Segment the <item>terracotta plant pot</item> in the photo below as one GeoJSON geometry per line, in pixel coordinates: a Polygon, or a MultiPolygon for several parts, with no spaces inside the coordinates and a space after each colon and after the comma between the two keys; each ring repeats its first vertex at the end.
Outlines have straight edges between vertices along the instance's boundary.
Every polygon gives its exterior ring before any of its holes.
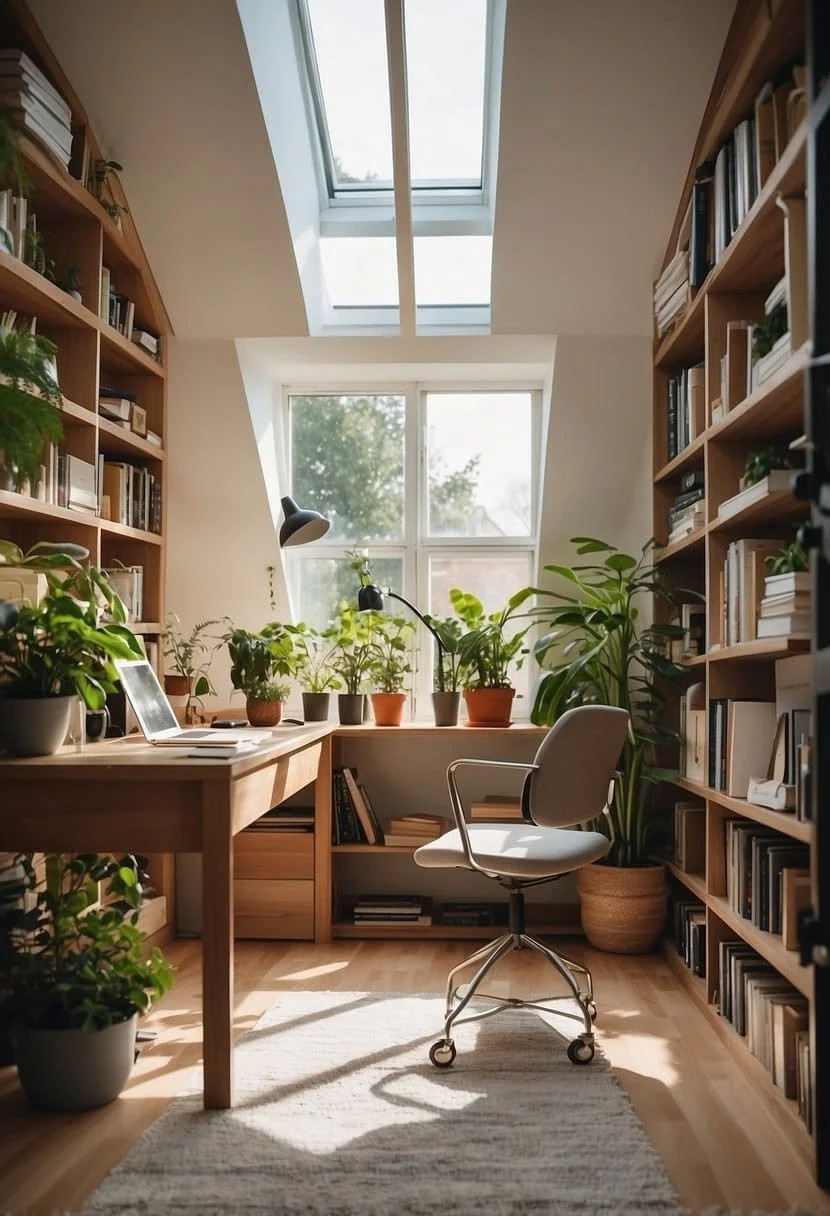
{"type": "Polygon", "coordinates": [[[510,725],[510,716],[515,689],[508,687],[506,688],[481,688],[464,690],[464,697],[467,714],[467,726],[506,727],[510,725]]]}
{"type": "Polygon", "coordinates": [[[251,726],[258,727],[269,727],[277,724],[281,721],[283,702],[279,700],[269,701],[246,699],[246,715],[251,726]]]}
{"type": "Polygon", "coordinates": [[[377,691],[370,694],[374,719],[377,726],[400,726],[402,720],[407,694],[403,692],[381,692],[377,691]]]}
{"type": "Polygon", "coordinates": [[[164,687],[165,691],[168,695],[185,697],[189,696],[192,690],[192,678],[190,677],[177,674],[165,674],[163,678],[164,687]]]}
{"type": "Polygon", "coordinates": [[[599,949],[616,953],[632,954],[649,953],[655,949],[665,923],[667,899],[665,867],[661,865],[644,867],[617,867],[600,864],[593,864],[578,870],[578,888],[580,896],[582,925],[589,942],[599,949]]]}

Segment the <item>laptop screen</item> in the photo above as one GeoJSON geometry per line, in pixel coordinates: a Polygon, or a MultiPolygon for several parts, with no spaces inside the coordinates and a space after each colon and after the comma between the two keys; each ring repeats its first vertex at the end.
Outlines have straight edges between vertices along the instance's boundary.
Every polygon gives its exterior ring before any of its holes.
{"type": "Polygon", "coordinates": [[[180,729],[180,725],[151,665],[148,661],[117,661],[116,665],[123,688],[146,738],[150,739],[165,731],[173,729],[180,729]]]}

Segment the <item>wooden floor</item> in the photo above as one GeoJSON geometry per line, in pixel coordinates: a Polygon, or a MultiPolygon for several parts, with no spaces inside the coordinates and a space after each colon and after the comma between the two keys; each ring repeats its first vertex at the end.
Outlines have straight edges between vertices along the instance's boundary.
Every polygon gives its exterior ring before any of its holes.
{"type": "MultiPolygon", "coordinates": [[[[806,1137],[793,1136],[792,1115],[753,1082],[751,1060],[741,1065],[659,956],[631,957],[600,954],[579,940],[560,947],[593,969],[599,1012],[596,1034],[648,1131],[685,1203],[696,1213],[711,1205],[734,1211],[786,1211],[797,1204],[811,1213],[830,1213],[830,1196],[815,1186],[808,1166],[806,1137]]],[[[176,986],[150,1017],[159,1039],[142,1053],[126,1091],[115,1104],[81,1115],[46,1115],[33,1112],[19,1090],[14,1069],[0,1069],[0,1211],[35,1216],[78,1210],[99,1182],[178,1092],[200,1074],[200,944],[179,940],[165,951],[178,968],[176,986]]],[[[284,990],[319,989],[436,993],[442,991],[447,970],[468,952],[468,945],[443,942],[347,942],[320,947],[302,943],[237,943],[237,1032],[244,1033],[284,990]]],[[[501,962],[497,975],[506,995],[528,992],[547,964],[525,950],[501,962]]]]}

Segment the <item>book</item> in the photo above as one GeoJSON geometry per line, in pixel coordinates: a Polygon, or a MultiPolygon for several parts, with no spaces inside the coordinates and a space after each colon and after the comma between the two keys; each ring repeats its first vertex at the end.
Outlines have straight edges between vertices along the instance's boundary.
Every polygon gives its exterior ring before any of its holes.
{"type": "Polygon", "coordinates": [[[523,817],[522,813],[521,800],[518,796],[508,795],[490,794],[485,796],[482,800],[471,802],[469,806],[469,816],[471,822],[499,822],[522,821],[523,817]]]}
{"type": "Polygon", "coordinates": [[[704,874],[705,869],[705,831],[706,809],[702,804],[689,802],[677,802],[675,806],[675,864],[686,873],[704,874]]]}
{"type": "Polygon", "coordinates": [[[791,1098],[796,1097],[797,1087],[797,1060],[796,1053],[797,1033],[806,1031],[808,1023],[808,1008],[806,1000],[795,994],[789,1000],[775,1003],[772,1008],[773,1046],[773,1066],[772,1071],[774,1083],[783,1090],[786,1097],[791,1098]]]}
{"type": "Polygon", "coordinates": [[[774,701],[729,700],[726,741],[726,792],[729,796],[745,798],[751,776],[757,777],[767,771],[771,747],[775,735],[777,716],[774,701]]]}
{"type": "Polygon", "coordinates": [[[763,618],[758,620],[757,633],[758,638],[789,636],[795,638],[805,640],[810,639],[812,632],[812,613],[801,612],[792,614],[763,618]]]}
{"type": "Polygon", "coordinates": [[[408,831],[406,832],[391,832],[385,829],[383,842],[385,846],[394,847],[398,847],[417,848],[436,838],[439,834],[427,837],[420,833],[408,831]]]}
{"type": "Polygon", "coordinates": [[[809,592],[811,585],[811,577],[808,571],[792,571],[779,574],[765,576],[764,596],[772,596],[786,593],[809,592]]]}
{"type": "Polygon", "coordinates": [[[447,821],[440,816],[424,815],[413,815],[387,821],[385,830],[388,832],[409,833],[413,835],[422,835],[425,840],[432,839],[441,834],[447,826],[447,821]]]}
{"type": "Polygon", "coordinates": [[[798,925],[800,912],[811,905],[811,883],[809,869],[785,866],[780,871],[781,885],[780,897],[781,905],[781,919],[780,930],[784,948],[790,950],[798,950],[798,925]]]}
{"type": "Polygon", "coordinates": [[[350,799],[353,805],[368,843],[373,844],[383,844],[383,832],[356,779],[356,771],[348,767],[343,767],[343,774],[350,799]]]}
{"type": "Polygon", "coordinates": [[[757,482],[747,487],[732,497],[723,501],[718,508],[718,519],[723,520],[731,517],[774,493],[790,492],[792,478],[795,470],[789,469],[773,470],[757,482]]]}

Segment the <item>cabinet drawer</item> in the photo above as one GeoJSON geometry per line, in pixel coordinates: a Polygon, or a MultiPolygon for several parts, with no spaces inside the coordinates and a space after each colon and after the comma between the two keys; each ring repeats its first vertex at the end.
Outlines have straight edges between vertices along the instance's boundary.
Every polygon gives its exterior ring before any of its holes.
{"type": "Polygon", "coordinates": [[[235,937],[240,938],[258,938],[314,940],[314,885],[312,881],[234,879],[234,911],[235,937]]]}
{"type": "Polygon", "coordinates": [[[314,876],[314,835],[310,832],[245,831],[234,837],[234,873],[236,879],[295,879],[312,880],[314,876]]]}

